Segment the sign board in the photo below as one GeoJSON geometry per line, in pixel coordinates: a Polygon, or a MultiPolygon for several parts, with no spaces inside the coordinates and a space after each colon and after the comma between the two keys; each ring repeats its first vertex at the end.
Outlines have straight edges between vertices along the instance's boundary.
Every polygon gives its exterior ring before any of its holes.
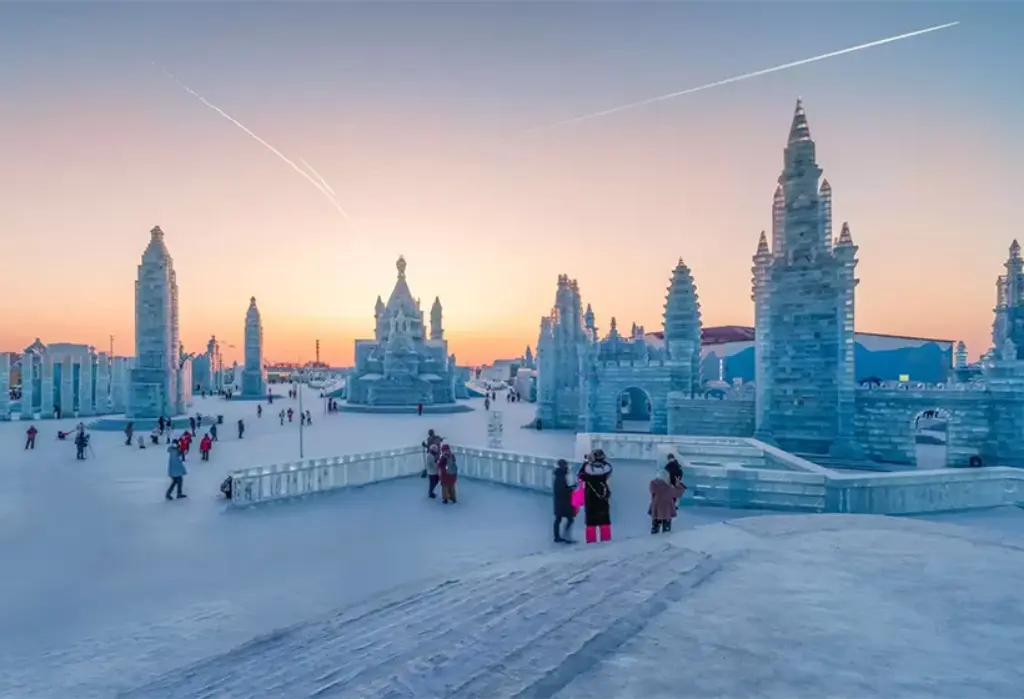
{"type": "Polygon", "coordinates": [[[491,410],[488,415],[488,424],[487,429],[488,443],[488,447],[494,449],[501,449],[503,442],[503,411],[491,410]]]}
{"type": "Polygon", "coordinates": [[[899,377],[899,381],[904,383],[910,381],[910,375],[908,374],[900,374],[899,377]]]}

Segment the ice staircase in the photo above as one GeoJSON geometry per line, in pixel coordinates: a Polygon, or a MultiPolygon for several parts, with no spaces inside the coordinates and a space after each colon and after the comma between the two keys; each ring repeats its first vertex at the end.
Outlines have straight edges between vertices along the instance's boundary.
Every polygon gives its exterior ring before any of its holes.
{"type": "Polygon", "coordinates": [[[670,544],[664,537],[653,537],[626,542],[574,547],[481,569],[464,576],[398,590],[326,618],[293,626],[256,639],[224,655],[181,669],[121,695],[125,699],[223,699],[246,697],[401,699],[508,697],[538,699],[551,696],[620,647],[658,613],[708,577],[717,567],[708,556],[670,544]]]}

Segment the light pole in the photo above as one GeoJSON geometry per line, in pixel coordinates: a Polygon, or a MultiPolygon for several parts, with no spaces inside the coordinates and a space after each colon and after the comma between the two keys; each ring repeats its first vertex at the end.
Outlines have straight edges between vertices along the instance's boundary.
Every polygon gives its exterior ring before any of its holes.
{"type": "Polygon", "coordinates": [[[304,459],[304,437],[305,415],[303,411],[303,397],[302,374],[302,370],[300,367],[298,374],[298,387],[297,385],[299,404],[300,421],[299,440],[299,444],[300,460],[304,459]]]}

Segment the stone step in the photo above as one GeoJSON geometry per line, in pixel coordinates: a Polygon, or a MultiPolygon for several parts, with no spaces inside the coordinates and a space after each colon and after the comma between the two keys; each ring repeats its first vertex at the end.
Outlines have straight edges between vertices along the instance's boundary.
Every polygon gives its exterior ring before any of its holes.
{"type": "Polygon", "coordinates": [[[641,549],[609,556],[619,544],[582,546],[518,562],[519,568],[500,566],[436,584],[420,591],[403,590],[327,619],[292,627],[251,642],[235,650],[168,675],[121,696],[127,699],[224,699],[255,696],[388,698],[513,696],[549,679],[566,661],[618,621],[634,617],[666,588],[706,560],[699,554],[662,542],[644,540],[641,549]]]}

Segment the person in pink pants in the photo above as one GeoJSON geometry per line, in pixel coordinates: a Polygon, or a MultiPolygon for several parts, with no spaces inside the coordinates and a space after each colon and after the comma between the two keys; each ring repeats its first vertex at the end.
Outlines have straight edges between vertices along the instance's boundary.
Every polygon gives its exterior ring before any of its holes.
{"type": "Polygon", "coordinates": [[[595,451],[585,463],[579,474],[579,478],[584,486],[585,536],[587,543],[611,540],[610,498],[611,493],[608,481],[613,469],[607,461],[603,449],[595,451]]]}

